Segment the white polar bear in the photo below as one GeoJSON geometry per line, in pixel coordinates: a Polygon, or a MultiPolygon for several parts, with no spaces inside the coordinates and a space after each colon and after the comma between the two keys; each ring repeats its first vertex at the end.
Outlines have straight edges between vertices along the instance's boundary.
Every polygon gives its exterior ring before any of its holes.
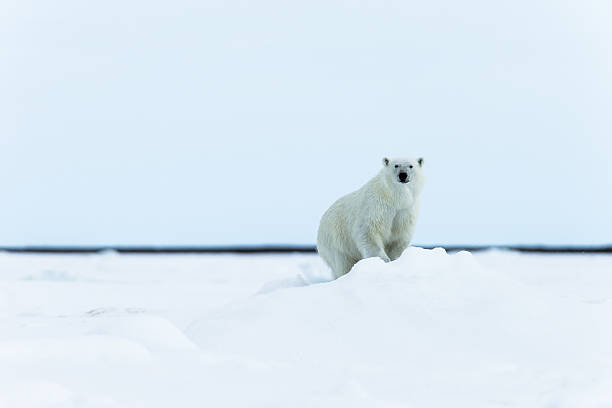
{"type": "Polygon", "coordinates": [[[349,272],[353,265],[362,259],[370,257],[379,257],[386,262],[397,259],[409,244],[413,235],[419,208],[419,195],[423,187],[425,179],[422,170],[424,159],[393,159],[383,158],[383,168],[375,177],[358,190],[340,198],[323,214],[318,231],[317,246],[319,254],[330,267],[337,278],[349,272]]]}

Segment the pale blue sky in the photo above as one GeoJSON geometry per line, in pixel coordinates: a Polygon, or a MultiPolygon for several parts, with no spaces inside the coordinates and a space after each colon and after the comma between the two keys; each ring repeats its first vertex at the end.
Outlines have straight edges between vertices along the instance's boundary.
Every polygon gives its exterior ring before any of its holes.
{"type": "Polygon", "coordinates": [[[0,245],[46,244],[107,245],[209,245],[279,243],[314,244],[320,214],[338,197],[359,187],[379,170],[382,156],[424,156],[428,180],[422,198],[422,211],[415,238],[417,244],[601,244],[612,242],[612,5],[603,1],[429,1],[344,2],[328,1],[131,1],[86,2],[62,0],[1,2],[0,9],[0,245]]]}

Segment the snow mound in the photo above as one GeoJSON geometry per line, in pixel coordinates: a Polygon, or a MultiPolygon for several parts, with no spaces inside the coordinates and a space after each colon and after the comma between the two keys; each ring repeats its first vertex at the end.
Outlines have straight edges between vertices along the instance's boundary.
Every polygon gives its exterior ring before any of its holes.
{"type": "Polygon", "coordinates": [[[356,264],[350,273],[332,282],[266,291],[225,307],[200,319],[188,329],[188,336],[206,352],[216,353],[250,361],[256,360],[275,367],[273,377],[259,376],[262,396],[272,391],[269,386],[283,379],[287,396],[294,392],[312,397],[304,406],[332,403],[335,397],[351,395],[353,406],[367,406],[375,401],[387,406],[409,402],[416,406],[491,406],[500,405],[543,406],[578,399],[596,384],[598,375],[604,373],[611,356],[603,357],[597,353],[604,341],[612,341],[609,327],[603,328],[587,304],[579,305],[524,285],[506,273],[482,268],[470,253],[447,254],[441,247],[433,250],[409,247],[398,260],[388,263],[376,258],[365,259],[356,264]],[[568,354],[566,350],[583,350],[578,354],[568,354]],[[475,394],[481,403],[475,404],[475,394]]]}
{"type": "Polygon", "coordinates": [[[448,254],[442,249],[407,248],[401,258],[387,264],[376,258],[360,261],[348,275],[332,281],[322,260],[314,255],[226,256],[121,256],[114,254],[83,256],[0,255],[0,407],[25,408],[224,407],[385,407],[515,407],[598,408],[612,406],[612,289],[612,257],[598,256],[526,255],[500,251],[448,254]]]}

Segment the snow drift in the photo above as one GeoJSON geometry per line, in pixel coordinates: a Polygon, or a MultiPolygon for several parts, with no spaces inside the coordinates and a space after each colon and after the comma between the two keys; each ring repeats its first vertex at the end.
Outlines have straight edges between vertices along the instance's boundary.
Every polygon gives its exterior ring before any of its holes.
{"type": "Polygon", "coordinates": [[[428,250],[408,247],[400,259],[386,264],[376,257],[359,262],[349,274],[331,282],[326,268],[317,256],[121,256],[114,254],[62,257],[0,255],[0,407],[41,407],[233,407],[493,407],[497,406],[591,408],[612,406],[612,257],[532,256],[503,252],[447,254],[443,249],[428,250]]]}
{"type": "MultiPolygon", "coordinates": [[[[386,264],[378,258],[362,259],[348,275],[333,282],[281,290],[251,297],[206,317],[192,326],[188,333],[202,349],[212,353],[230,355],[240,360],[255,361],[270,369],[257,379],[263,389],[256,401],[285,391],[287,404],[297,394],[305,406],[316,406],[328,402],[345,403],[349,406],[416,406],[420,407],[461,406],[574,406],[574,397],[585,407],[594,395],[590,388],[600,386],[598,380],[609,374],[610,354],[602,355],[606,342],[612,343],[609,329],[587,304],[577,305],[526,286],[506,275],[482,269],[468,251],[450,255],[442,249],[427,250],[413,247],[407,249],[399,260],[386,264]]],[[[603,400],[612,403],[612,391],[603,400]]]]}

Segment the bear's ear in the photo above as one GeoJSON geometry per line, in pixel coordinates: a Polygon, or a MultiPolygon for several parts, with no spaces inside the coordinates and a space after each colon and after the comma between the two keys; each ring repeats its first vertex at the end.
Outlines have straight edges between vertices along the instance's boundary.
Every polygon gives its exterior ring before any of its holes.
{"type": "Polygon", "coordinates": [[[418,159],[418,163],[420,167],[422,167],[424,162],[424,158],[422,157],[418,159]]]}
{"type": "Polygon", "coordinates": [[[389,159],[386,157],[385,156],[382,160],[382,162],[384,166],[388,166],[389,163],[389,159]]]}

